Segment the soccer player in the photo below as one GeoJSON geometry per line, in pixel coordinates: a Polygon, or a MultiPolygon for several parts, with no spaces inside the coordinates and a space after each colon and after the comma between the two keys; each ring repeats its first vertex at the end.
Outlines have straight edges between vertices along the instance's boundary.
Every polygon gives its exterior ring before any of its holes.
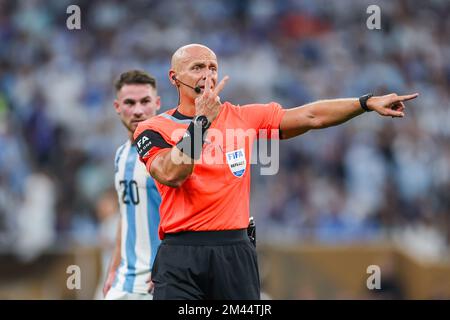
{"type": "MultiPolygon", "coordinates": [[[[162,197],[159,233],[162,242],[155,261],[152,277],[155,286],[153,299],[260,299],[260,286],[256,252],[255,247],[251,244],[246,231],[249,221],[250,161],[251,146],[262,130],[266,130],[267,138],[292,138],[313,129],[318,129],[340,124],[352,118],[372,110],[383,116],[404,117],[405,101],[415,98],[418,94],[402,96],[391,94],[383,96],[365,95],[359,98],[341,99],[320,101],[290,109],[285,109],[276,103],[237,106],[227,102],[221,103],[219,95],[229,77],[217,84],[218,74],[218,63],[215,53],[204,45],[192,44],[179,48],[173,55],[169,78],[179,92],[180,102],[177,107],[139,124],[134,135],[140,158],[156,181],[162,197]],[[256,133],[245,139],[223,139],[232,128],[256,133]],[[220,160],[215,162],[205,161],[210,155],[220,160]]],[[[244,65],[241,72],[246,72],[244,65]]]]}
{"type": "Polygon", "coordinates": [[[157,94],[156,83],[155,79],[143,71],[133,70],[121,74],[115,84],[116,96],[114,107],[128,133],[129,139],[117,150],[115,158],[115,186],[118,196],[121,215],[121,221],[118,225],[116,244],[103,291],[106,300],[149,300],[153,298],[151,292],[153,284],[150,280],[151,270],[156,252],[160,242],[157,233],[159,222],[159,207],[161,200],[153,179],[148,173],[144,165],[139,161],[136,149],[133,145],[133,133],[139,123],[154,116],[160,108],[160,98],[157,94]]]}

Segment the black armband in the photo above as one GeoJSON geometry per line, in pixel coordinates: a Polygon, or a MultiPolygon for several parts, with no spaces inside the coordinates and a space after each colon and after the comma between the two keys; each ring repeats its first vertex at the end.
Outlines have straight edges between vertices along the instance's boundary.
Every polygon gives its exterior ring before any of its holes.
{"type": "Polygon", "coordinates": [[[153,147],[164,148],[171,148],[172,146],[164,140],[160,133],[152,130],[147,129],[140,134],[134,141],[133,143],[135,146],[140,157],[143,158],[148,154],[153,147]]]}
{"type": "Polygon", "coordinates": [[[200,123],[194,120],[190,124],[187,129],[182,138],[176,145],[179,150],[194,160],[198,160],[200,157],[202,149],[204,142],[204,138],[206,135],[207,127],[202,127],[200,123]]]}

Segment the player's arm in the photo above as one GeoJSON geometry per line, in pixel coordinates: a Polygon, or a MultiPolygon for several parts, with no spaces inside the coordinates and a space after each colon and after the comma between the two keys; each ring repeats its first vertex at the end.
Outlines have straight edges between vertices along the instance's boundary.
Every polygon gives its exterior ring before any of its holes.
{"type": "MultiPolygon", "coordinates": [[[[359,99],[355,98],[346,99],[324,100],[315,102],[298,107],[286,110],[284,115],[280,124],[281,138],[286,139],[302,134],[312,129],[319,129],[337,125],[347,121],[365,112],[361,107],[359,99]]],[[[383,96],[374,96],[368,99],[366,103],[368,109],[375,111],[382,116],[403,117],[405,106],[403,102],[416,98],[419,94],[413,94],[401,96],[395,94],[391,94],[383,96]]]]}
{"type": "Polygon", "coordinates": [[[114,248],[112,257],[108,268],[108,272],[103,289],[103,293],[105,297],[107,293],[110,289],[111,288],[115,278],[117,270],[120,264],[121,258],[121,221],[119,221],[117,229],[117,232],[115,246],[114,248]]]}

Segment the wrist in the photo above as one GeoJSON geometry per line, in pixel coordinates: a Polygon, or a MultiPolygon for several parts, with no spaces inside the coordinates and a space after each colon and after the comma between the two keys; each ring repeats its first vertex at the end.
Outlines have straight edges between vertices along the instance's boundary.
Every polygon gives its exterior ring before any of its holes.
{"type": "Polygon", "coordinates": [[[204,115],[198,115],[194,117],[192,121],[193,121],[194,125],[201,128],[202,129],[202,133],[206,132],[206,130],[210,127],[211,123],[211,119],[204,115]]]}
{"type": "Polygon", "coordinates": [[[369,102],[369,99],[373,97],[373,94],[371,93],[369,93],[364,95],[360,97],[359,98],[359,102],[360,106],[365,112],[369,112],[373,111],[373,110],[369,102]]]}
{"type": "Polygon", "coordinates": [[[202,149],[204,143],[204,139],[206,132],[210,125],[210,123],[206,116],[200,115],[194,118],[189,125],[185,133],[180,141],[175,145],[179,150],[194,160],[198,160],[200,157],[202,149]]]}

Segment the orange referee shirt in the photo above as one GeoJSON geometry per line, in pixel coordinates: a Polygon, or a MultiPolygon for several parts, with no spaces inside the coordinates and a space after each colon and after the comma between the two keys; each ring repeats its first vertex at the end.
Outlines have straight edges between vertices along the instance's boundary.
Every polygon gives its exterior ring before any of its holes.
{"type": "MultiPolygon", "coordinates": [[[[253,143],[262,130],[267,130],[267,138],[272,138],[271,134],[273,128],[277,134],[274,138],[278,138],[278,129],[285,111],[278,103],[260,104],[237,106],[224,102],[219,114],[208,130],[202,152],[201,161],[195,164],[192,174],[180,187],[175,188],[167,186],[155,181],[161,195],[159,237],[163,240],[165,233],[174,233],[184,231],[208,231],[240,229],[247,228],[249,220],[250,174],[250,159],[253,143]]],[[[145,121],[139,124],[134,134],[141,160],[150,172],[151,163],[160,152],[178,143],[186,130],[191,120],[178,113],[175,108],[145,121]]]]}

